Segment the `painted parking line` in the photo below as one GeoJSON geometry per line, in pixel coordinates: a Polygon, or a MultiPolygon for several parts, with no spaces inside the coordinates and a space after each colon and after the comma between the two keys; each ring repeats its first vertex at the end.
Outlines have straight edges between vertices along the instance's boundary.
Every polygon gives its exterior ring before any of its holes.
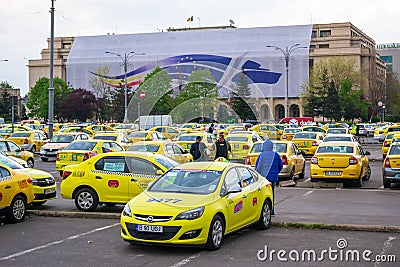
{"type": "Polygon", "coordinates": [[[199,257],[200,256],[200,252],[199,254],[195,254],[185,259],[180,261],[181,262],[174,263],[176,264],[171,265],[171,267],[177,267],[185,265],[189,263],[194,259],[199,257]]]}
{"type": "Polygon", "coordinates": [[[311,190],[307,192],[302,195],[304,197],[308,196],[314,192],[314,190],[311,190]]]}
{"type": "Polygon", "coordinates": [[[9,260],[18,257],[43,249],[62,243],[71,240],[76,239],[83,236],[89,235],[89,234],[101,231],[120,225],[120,223],[116,223],[114,224],[98,228],[95,229],[87,232],[76,235],[71,236],[64,239],[59,240],[39,246],[35,247],[34,248],[18,252],[4,257],[0,258],[0,261],[9,260]]]}
{"type": "Polygon", "coordinates": [[[311,181],[311,178],[309,178],[304,181],[304,182],[308,182],[311,181]]]}

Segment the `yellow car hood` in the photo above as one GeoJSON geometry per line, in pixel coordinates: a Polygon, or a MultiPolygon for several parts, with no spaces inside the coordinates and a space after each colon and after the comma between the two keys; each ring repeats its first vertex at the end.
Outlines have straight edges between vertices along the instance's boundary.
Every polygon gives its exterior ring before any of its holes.
{"type": "Polygon", "coordinates": [[[62,149],[66,147],[69,143],[48,143],[44,146],[43,147],[43,148],[50,149],[62,149]]]}
{"type": "Polygon", "coordinates": [[[28,174],[31,178],[35,179],[46,178],[52,177],[52,175],[50,173],[36,169],[29,168],[26,168],[17,170],[16,171],[28,174]]]}

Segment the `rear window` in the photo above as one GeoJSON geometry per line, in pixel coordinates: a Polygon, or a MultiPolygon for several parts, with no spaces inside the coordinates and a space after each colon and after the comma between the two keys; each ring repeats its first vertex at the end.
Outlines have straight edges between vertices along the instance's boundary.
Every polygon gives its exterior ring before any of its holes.
{"type": "Polygon", "coordinates": [[[50,141],[50,143],[69,143],[73,141],[74,140],[74,136],[68,135],[57,135],[53,137],[50,141]]]}
{"type": "Polygon", "coordinates": [[[195,142],[196,140],[196,136],[180,136],[178,140],[179,141],[188,141],[195,142]]]}
{"type": "Polygon", "coordinates": [[[328,129],[327,133],[330,134],[346,134],[346,129],[344,128],[335,129],[331,128],[332,129],[328,129]]]}
{"type": "Polygon", "coordinates": [[[156,152],[158,151],[160,146],[158,145],[132,145],[129,149],[129,151],[133,151],[146,152],[156,152]]]}
{"type": "Polygon", "coordinates": [[[117,136],[106,136],[102,135],[100,136],[94,136],[93,139],[98,140],[108,140],[115,141],[117,140],[117,136]]]}
{"type": "Polygon", "coordinates": [[[230,142],[248,142],[248,138],[247,137],[243,137],[229,136],[231,137],[227,137],[226,140],[230,142]]]}
{"type": "Polygon", "coordinates": [[[296,133],[294,137],[294,139],[316,139],[316,134],[314,133],[296,133]]]}
{"type": "Polygon", "coordinates": [[[398,145],[392,145],[388,153],[388,155],[400,155],[400,146],[398,145]]]}
{"type": "Polygon", "coordinates": [[[23,137],[25,138],[30,137],[30,133],[27,133],[20,132],[16,133],[12,134],[11,138],[12,137],[23,137]]]}
{"type": "Polygon", "coordinates": [[[92,151],[96,145],[98,143],[96,142],[76,142],[76,141],[71,143],[63,150],[81,150],[92,151]]]}
{"type": "Polygon", "coordinates": [[[352,141],[351,137],[344,136],[340,136],[334,137],[336,136],[331,136],[329,137],[325,137],[323,141],[325,142],[336,141],[352,141]]]}
{"type": "MultiPolygon", "coordinates": [[[[273,151],[280,153],[285,153],[287,148],[287,144],[283,143],[273,143],[273,151]]],[[[260,153],[262,148],[263,143],[258,143],[254,144],[250,153],[260,153]]]]}
{"type": "Polygon", "coordinates": [[[296,133],[301,131],[301,129],[295,128],[288,128],[284,129],[284,132],[287,133],[296,133]]]}
{"type": "Polygon", "coordinates": [[[133,132],[129,134],[128,137],[131,138],[145,138],[147,133],[143,132],[133,132]]]}
{"type": "Polygon", "coordinates": [[[395,127],[397,128],[388,128],[388,132],[400,131],[400,127],[395,127]]]}
{"type": "Polygon", "coordinates": [[[318,153],[353,153],[354,149],[354,147],[350,146],[344,146],[338,145],[336,146],[319,146],[317,152],[318,153]]]}

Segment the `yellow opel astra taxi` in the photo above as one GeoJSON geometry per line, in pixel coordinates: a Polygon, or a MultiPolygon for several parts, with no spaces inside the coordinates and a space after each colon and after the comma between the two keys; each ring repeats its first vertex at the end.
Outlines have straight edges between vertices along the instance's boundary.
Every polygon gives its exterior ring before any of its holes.
{"type": "Polygon", "coordinates": [[[15,223],[22,222],[24,219],[26,214],[27,204],[30,204],[34,198],[34,194],[32,184],[32,179],[25,173],[15,172],[10,168],[0,163],[0,216],[5,216],[7,221],[11,223],[15,223]]]}
{"type": "Polygon", "coordinates": [[[170,170],[156,181],[145,191],[128,202],[125,206],[121,216],[121,236],[125,241],[133,243],[147,243],[183,245],[198,245],[210,250],[215,250],[220,248],[225,234],[229,234],[241,228],[254,224],[261,229],[267,229],[270,225],[273,199],[271,185],[268,181],[250,167],[240,164],[221,162],[192,162],[180,165],[170,170]]]}
{"type": "Polygon", "coordinates": [[[62,177],[63,179],[60,187],[62,197],[68,199],[74,199],[76,207],[80,210],[85,211],[94,211],[99,204],[119,203],[124,204],[147,188],[148,184],[153,181],[169,169],[179,164],[178,163],[162,155],[143,152],[135,152],[124,151],[102,154],[98,155],[79,164],[65,167],[62,177]]]}
{"type": "Polygon", "coordinates": [[[320,144],[310,162],[310,173],[312,182],[316,182],[321,180],[328,181],[349,182],[358,187],[362,187],[362,181],[370,180],[371,172],[367,155],[371,155],[368,151],[364,151],[358,142],[331,141],[333,142],[324,142],[320,144]]]}

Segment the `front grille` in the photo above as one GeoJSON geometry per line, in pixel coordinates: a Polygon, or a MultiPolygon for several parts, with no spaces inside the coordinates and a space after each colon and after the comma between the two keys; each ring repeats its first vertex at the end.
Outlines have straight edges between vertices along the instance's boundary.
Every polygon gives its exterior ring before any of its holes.
{"type": "Polygon", "coordinates": [[[49,178],[37,179],[36,180],[35,186],[36,185],[42,187],[50,186],[55,184],[55,179],[52,177],[47,177],[49,178]]]}
{"type": "Polygon", "coordinates": [[[56,192],[52,192],[54,193],[44,194],[35,194],[34,197],[35,200],[41,200],[45,199],[56,198],[56,192]]]}
{"type": "Polygon", "coordinates": [[[140,232],[136,231],[136,224],[129,223],[125,223],[130,235],[135,238],[145,240],[168,240],[173,238],[178,232],[181,228],[181,226],[163,226],[163,233],[142,232],[140,232]]]}
{"type": "Polygon", "coordinates": [[[166,222],[170,220],[171,220],[172,216],[156,216],[148,215],[134,214],[134,218],[141,221],[150,222],[148,223],[157,222],[166,222]]]}

